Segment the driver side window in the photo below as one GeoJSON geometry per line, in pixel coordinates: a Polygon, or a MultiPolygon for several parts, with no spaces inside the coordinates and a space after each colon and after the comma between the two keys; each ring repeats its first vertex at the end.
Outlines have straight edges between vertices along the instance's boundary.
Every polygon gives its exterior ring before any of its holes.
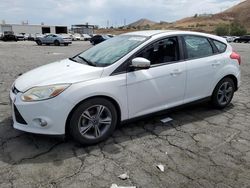
{"type": "Polygon", "coordinates": [[[142,57],[147,59],[151,61],[151,65],[174,62],[180,60],[179,48],[178,41],[177,37],[168,37],[170,38],[163,39],[152,44],[135,56],[138,57],[142,57]]]}

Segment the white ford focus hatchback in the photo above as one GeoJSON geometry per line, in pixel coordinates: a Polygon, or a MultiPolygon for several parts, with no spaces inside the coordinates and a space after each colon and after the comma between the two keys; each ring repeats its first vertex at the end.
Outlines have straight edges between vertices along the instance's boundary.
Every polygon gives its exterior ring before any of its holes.
{"type": "Polygon", "coordinates": [[[209,98],[214,106],[218,108],[224,108],[230,103],[236,90],[240,85],[240,66],[241,60],[239,55],[235,53],[225,39],[212,35],[193,32],[175,31],[142,31],[129,33],[114,37],[79,54],[74,57],[43,66],[30,71],[22,75],[14,82],[10,94],[12,104],[14,128],[24,131],[41,134],[62,135],[68,131],[79,142],[85,144],[92,144],[102,141],[111,135],[117,124],[123,121],[146,115],[202,99],[209,98]]]}

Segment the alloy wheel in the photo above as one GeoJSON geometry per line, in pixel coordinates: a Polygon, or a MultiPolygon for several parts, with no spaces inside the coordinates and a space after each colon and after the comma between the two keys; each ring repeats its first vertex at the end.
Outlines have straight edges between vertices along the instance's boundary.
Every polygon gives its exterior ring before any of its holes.
{"type": "Polygon", "coordinates": [[[80,134],[81,132],[82,137],[89,139],[98,139],[108,131],[111,125],[112,121],[112,116],[111,112],[106,106],[102,105],[95,105],[91,106],[83,112],[79,119],[78,123],[78,127],[80,134]]]}
{"type": "Polygon", "coordinates": [[[223,106],[224,105],[225,105],[230,102],[233,95],[233,87],[230,82],[224,82],[219,88],[217,95],[217,99],[219,104],[223,106]]]}

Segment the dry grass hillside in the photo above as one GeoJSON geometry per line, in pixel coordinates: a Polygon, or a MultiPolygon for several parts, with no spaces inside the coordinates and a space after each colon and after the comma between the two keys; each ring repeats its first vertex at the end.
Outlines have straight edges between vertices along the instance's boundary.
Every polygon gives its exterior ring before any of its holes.
{"type": "Polygon", "coordinates": [[[173,28],[196,30],[199,30],[209,32],[213,32],[215,28],[217,25],[222,23],[229,24],[233,22],[237,22],[243,25],[250,31],[250,0],[247,0],[223,12],[216,14],[207,16],[203,16],[191,17],[185,18],[174,23],[172,25],[173,28]]]}
{"type": "Polygon", "coordinates": [[[211,15],[197,15],[192,17],[188,17],[177,21],[172,23],[164,22],[157,23],[147,19],[141,19],[135,22],[128,25],[127,25],[126,29],[111,29],[105,30],[105,29],[97,31],[99,33],[111,33],[118,34],[136,30],[147,29],[170,29],[189,30],[213,33],[216,27],[220,24],[229,24],[233,22],[237,22],[243,25],[247,28],[248,32],[250,32],[250,0],[247,0],[222,12],[217,14],[211,15]]]}

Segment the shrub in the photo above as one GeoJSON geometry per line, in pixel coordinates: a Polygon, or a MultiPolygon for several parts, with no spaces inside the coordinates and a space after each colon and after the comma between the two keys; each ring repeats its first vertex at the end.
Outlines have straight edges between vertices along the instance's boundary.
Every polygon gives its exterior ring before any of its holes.
{"type": "Polygon", "coordinates": [[[230,31],[230,29],[229,25],[225,24],[220,24],[216,27],[215,32],[216,34],[220,36],[222,36],[229,35],[230,31]]]}
{"type": "Polygon", "coordinates": [[[230,35],[235,36],[241,36],[247,34],[247,32],[246,28],[238,23],[232,23],[230,26],[230,35]]]}
{"type": "Polygon", "coordinates": [[[216,27],[215,32],[217,35],[222,36],[228,35],[235,36],[241,36],[246,34],[247,32],[246,28],[238,23],[236,23],[234,22],[229,25],[225,24],[220,24],[216,27]]]}

